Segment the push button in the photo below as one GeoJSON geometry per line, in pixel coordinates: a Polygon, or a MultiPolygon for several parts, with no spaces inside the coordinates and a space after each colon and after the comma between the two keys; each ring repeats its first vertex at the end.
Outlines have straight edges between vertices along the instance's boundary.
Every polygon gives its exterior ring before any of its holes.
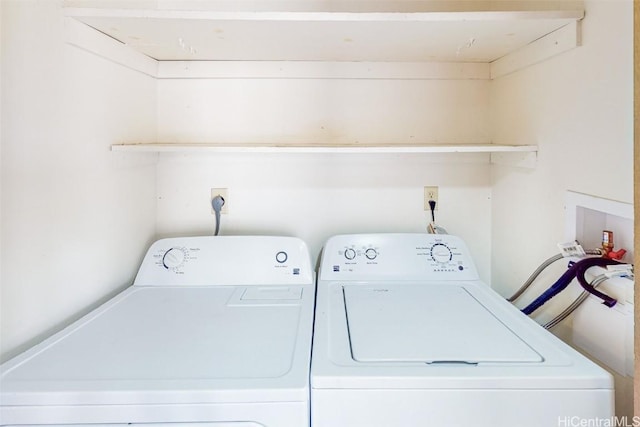
{"type": "Polygon", "coordinates": [[[276,261],[281,264],[287,261],[288,257],[287,253],[283,251],[281,251],[276,254],[276,261]]]}

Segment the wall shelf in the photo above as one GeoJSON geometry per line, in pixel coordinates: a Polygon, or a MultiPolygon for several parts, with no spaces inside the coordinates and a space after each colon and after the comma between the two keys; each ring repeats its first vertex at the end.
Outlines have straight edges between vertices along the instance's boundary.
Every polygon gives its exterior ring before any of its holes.
{"type": "Polygon", "coordinates": [[[87,8],[67,7],[64,12],[66,16],[82,23],[157,61],[343,61],[491,63],[583,18],[584,10],[455,11],[413,12],[241,11],[87,8]]]}
{"type": "Polygon", "coordinates": [[[143,143],[139,144],[122,144],[112,145],[112,151],[139,152],[165,152],[186,153],[198,152],[207,153],[386,153],[390,154],[397,153],[537,153],[537,146],[531,145],[462,144],[458,145],[451,144],[445,145],[322,145],[305,145],[285,144],[281,145],[269,144],[196,144],[174,143],[143,143]]]}
{"type": "Polygon", "coordinates": [[[381,145],[306,145],[284,144],[280,145],[270,144],[204,144],[182,143],[140,143],[138,144],[120,144],[112,145],[111,150],[118,152],[177,153],[188,154],[192,153],[231,154],[247,153],[312,154],[445,154],[449,153],[458,154],[485,154],[489,163],[531,169],[536,168],[538,146],[532,145],[463,144],[429,145],[381,145]]]}

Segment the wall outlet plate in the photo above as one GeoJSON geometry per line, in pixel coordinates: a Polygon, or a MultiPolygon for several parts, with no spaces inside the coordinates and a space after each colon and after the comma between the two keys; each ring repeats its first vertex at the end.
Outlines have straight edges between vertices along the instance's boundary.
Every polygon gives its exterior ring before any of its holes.
{"type": "Polygon", "coordinates": [[[438,210],[439,205],[438,194],[438,187],[436,186],[425,186],[424,189],[424,210],[427,211],[432,211],[428,202],[433,199],[436,203],[436,207],[435,210],[438,210]]]}

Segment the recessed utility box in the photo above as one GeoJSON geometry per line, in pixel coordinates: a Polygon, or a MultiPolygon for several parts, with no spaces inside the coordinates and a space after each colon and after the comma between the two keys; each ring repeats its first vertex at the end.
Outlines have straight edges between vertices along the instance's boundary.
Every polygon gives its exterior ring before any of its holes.
{"type": "MultiPolygon", "coordinates": [[[[633,322],[634,318],[633,291],[633,281],[626,278],[612,278],[604,282],[598,289],[619,300],[614,307],[608,308],[597,298],[590,296],[575,312],[572,325],[572,340],[574,344],[618,373],[623,376],[633,376],[633,322]]],[[[621,261],[633,263],[633,205],[573,192],[566,192],[566,208],[565,237],[566,241],[577,240],[586,249],[601,248],[603,230],[613,231],[615,250],[623,248],[628,251],[621,261]]],[[[591,280],[605,271],[597,267],[589,269],[587,278],[591,280]]]]}
{"type": "Polygon", "coordinates": [[[633,205],[569,191],[566,196],[566,241],[578,240],[584,248],[597,248],[601,246],[602,230],[608,230],[613,231],[615,248],[623,248],[628,251],[623,261],[633,262],[633,205]]]}

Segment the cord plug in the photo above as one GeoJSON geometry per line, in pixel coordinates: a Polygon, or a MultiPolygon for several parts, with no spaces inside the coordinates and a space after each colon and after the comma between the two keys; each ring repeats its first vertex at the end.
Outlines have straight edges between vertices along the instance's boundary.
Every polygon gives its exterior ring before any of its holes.
{"type": "Polygon", "coordinates": [[[435,213],[436,201],[434,200],[429,200],[428,203],[430,207],[432,219],[432,222],[436,223],[435,222],[435,213]]]}
{"type": "Polygon", "coordinates": [[[213,198],[211,202],[214,212],[221,212],[223,205],[224,207],[225,202],[224,198],[220,195],[218,195],[213,198]]]}
{"type": "Polygon", "coordinates": [[[225,201],[221,195],[217,195],[212,199],[211,204],[214,211],[216,224],[214,234],[216,237],[219,233],[221,218],[221,210],[224,205],[225,201]]]}

